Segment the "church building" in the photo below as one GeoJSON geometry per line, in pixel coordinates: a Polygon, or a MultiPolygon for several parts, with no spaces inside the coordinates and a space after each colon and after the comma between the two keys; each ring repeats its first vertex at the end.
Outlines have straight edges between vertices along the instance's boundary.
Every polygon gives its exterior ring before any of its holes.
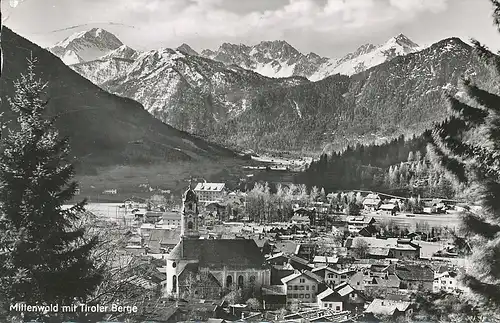
{"type": "Polygon", "coordinates": [[[183,194],[181,221],[181,235],[179,243],[175,246],[167,257],[167,278],[165,296],[181,298],[210,299],[218,299],[228,291],[240,288],[244,289],[249,288],[258,289],[262,286],[270,286],[270,269],[265,262],[265,258],[253,239],[200,239],[199,226],[198,197],[191,187],[183,194]]]}

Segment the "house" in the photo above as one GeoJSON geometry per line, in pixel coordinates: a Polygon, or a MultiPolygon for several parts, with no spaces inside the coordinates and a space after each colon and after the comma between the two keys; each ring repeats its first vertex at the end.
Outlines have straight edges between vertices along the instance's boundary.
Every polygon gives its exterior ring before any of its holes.
{"type": "Polygon", "coordinates": [[[376,222],[374,218],[373,217],[363,216],[347,216],[346,219],[347,229],[349,233],[354,234],[358,234],[363,228],[367,226],[372,225],[376,222]]]}
{"type": "Polygon", "coordinates": [[[313,267],[314,266],[310,264],[309,261],[303,258],[292,254],[287,256],[289,260],[288,261],[292,267],[298,270],[311,270],[313,267]]]}
{"type": "Polygon", "coordinates": [[[281,279],[283,285],[285,285],[285,289],[287,297],[287,305],[291,305],[292,301],[295,300],[306,303],[315,303],[319,284],[324,281],[322,278],[309,271],[301,271],[296,270],[294,273],[288,276],[281,279]]]}
{"type": "Polygon", "coordinates": [[[311,223],[310,217],[308,215],[304,215],[294,214],[291,219],[291,223],[301,225],[310,225],[311,223]]]}
{"type": "Polygon", "coordinates": [[[396,215],[396,211],[397,213],[399,210],[399,208],[397,204],[390,203],[388,204],[382,204],[379,208],[382,212],[393,215],[396,215]]]}
{"type": "Polygon", "coordinates": [[[170,250],[173,249],[178,242],[180,238],[180,232],[179,228],[175,229],[156,228],[147,231],[147,235],[143,236],[144,243],[148,248],[148,253],[165,253],[170,250]]]}
{"type": "Polygon", "coordinates": [[[324,291],[317,295],[317,303],[319,308],[327,308],[332,310],[335,312],[350,311],[356,313],[362,312],[364,305],[366,301],[365,297],[358,291],[353,288],[347,283],[343,283],[333,288],[328,288],[324,291]]]}
{"type": "Polygon", "coordinates": [[[275,254],[267,256],[266,258],[266,262],[272,265],[283,265],[288,263],[289,259],[283,252],[280,252],[275,254]]]}
{"type": "Polygon", "coordinates": [[[117,193],[117,189],[106,189],[108,190],[104,190],[102,193],[102,194],[109,195],[116,195],[117,193]]]}
{"type": "Polygon", "coordinates": [[[325,282],[328,286],[333,287],[343,283],[348,282],[351,278],[356,272],[355,270],[351,269],[336,269],[328,267],[325,271],[325,277],[324,275],[325,282]]]}
{"type": "Polygon", "coordinates": [[[225,196],[225,202],[229,204],[231,204],[244,205],[246,197],[246,193],[241,193],[231,192],[225,196]]]}
{"type": "Polygon", "coordinates": [[[382,203],[382,201],[378,194],[368,194],[363,200],[362,205],[363,203],[363,208],[366,210],[372,211],[377,210],[382,203]]]}
{"type": "Polygon", "coordinates": [[[222,201],[226,194],[226,190],[225,183],[198,183],[194,189],[194,191],[197,196],[199,200],[199,203],[203,205],[207,202],[222,201]]]}
{"type": "Polygon", "coordinates": [[[382,272],[377,272],[370,269],[365,269],[357,272],[353,275],[349,281],[350,285],[357,290],[364,291],[368,294],[372,296],[376,295],[381,297],[386,295],[389,293],[394,293],[398,292],[401,284],[401,280],[394,274],[390,274],[386,271],[382,272]]]}
{"type": "Polygon", "coordinates": [[[373,225],[369,225],[361,229],[358,233],[360,236],[369,237],[373,237],[377,235],[378,233],[378,232],[377,228],[373,225]]]}
{"type": "Polygon", "coordinates": [[[266,286],[262,288],[263,305],[263,309],[267,310],[271,310],[280,309],[286,306],[287,302],[287,296],[286,285],[276,285],[266,286]]]}
{"type": "Polygon", "coordinates": [[[137,197],[133,197],[126,199],[123,203],[124,207],[128,209],[145,208],[147,207],[147,204],[145,199],[137,197]]]}
{"type": "Polygon", "coordinates": [[[165,212],[149,211],[145,213],[144,221],[147,223],[153,223],[151,224],[160,223],[165,225],[180,226],[181,224],[181,214],[177,212],[165,212]]]}
{"type": "Polygon", "coordinates": [[[337,256],[315,256],[312,261],[314,265],[316,268],[315,269],[326,267],[330,264],[336,264],[338,263],[340,258],[337,256]]]}
{"type": "Polygon", "coordinates": [[[407,239],[392,238],[382,239],[374,237],[350,237],[345,242],[345,246],[353,256],[358,256],[358,245],[366,245],[365,257],[378,259],[393,258],[404,260],[419,259],[420,255],[420,246],[407,239]]]}
{"type": "Polygon", "coordinates": [[[399,210],[400,208],[400,207],[402,203],[403,202],[399,199],[395,198],[391,199],[390,198],[387,202],[387,204],[395,204],[398,208],[399,210]]]}
{"type": "Polygon", "coordinates": [[[462,293],[466,289],[464,285],[460,282],[459,276],[460,274],[459,270],[453,268],[449,266],[441,266],[435,271],[434,275],[433,288],[433,292],[438,292],[443,291],[449,293],[457,294],[462,293]]]}
{"type": "Polygon", "coordinates": [[[216,202],[212,201],[213,202],[206,202],[205,207],[205,211],[212,215],[213,215],[219,218],[219,217],[223,216],[226,212],[226,205],[223,205],[222,203],[215,201],[216,202]]]}
{"type": "Polygon", "coordinates": [[[369,305],[365,311],[366,314],[370,314],[376,316],[388,316],[394,318],[402,316],[410,316],[413,312],[413,308],[412,303],[407,301],[403,301],[380,299],[376,298],[369,305]]]}
{"type": "Polygon", "coordinates": [[[300,257],[309,261],[313,260],[318,248],[318,245],[314,243],[302,243],[297,245],[295,253],[296,256],[300,257]]]}
{"type": "Polygon", "coordinates": [[[271,249],[272,249],[268,239],[266,239],[261,236],[253,238],[253,239],[257,245],[260,250],[262,254],[266,255],[270,253],[271,253],[271,249]]]}
{"type": "Polygon", "coordinates": [[[414,265],[406,264],[404,265],[396,264],[391,266],[388,272],[395,274],[401,281],[401,288],[406,289],[412,290],[427,291],[431,292],[433,290],[434,276],[434,270],[430,266],[426,265],[414,265]]]}
{"type": "Polygon", "coordinates": [[[423,259],[432,259],[433,256],[437,253],[446,249],[448,244],[444,244],[440,242],[429,242],[421,240],[416,240],[412,242],[420,246],[420,258],[423,259]]]}
{"type": "Polygon", "coordinates": [[[271,285],[280,285],[282,284],[281,279],[288,276],[292,274],[297,270],[293,268],[293,266],[288,263],[286,263],[282,265],[271,265],[271,285]]]}
{"type": "Polygon", "coordinates": [[[423,204],[424,204],[423,208],[423,212],[429,214],[433,214],[438,213],[439,207],[438,209],[438,205],[441,204],[437,201],[433,200],[434,201],[424,201],[423,204]]]}

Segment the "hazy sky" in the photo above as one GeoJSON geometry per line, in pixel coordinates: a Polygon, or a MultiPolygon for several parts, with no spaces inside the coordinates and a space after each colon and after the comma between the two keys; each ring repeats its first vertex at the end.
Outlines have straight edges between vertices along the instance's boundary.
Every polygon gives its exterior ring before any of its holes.
{"type": "Polygon", "coordinates": [[[457,36],[465,40],[474,37],[497,51],[500,38],[492,24],[490,0],[25,0],[13,9],[9,5],[9,0],[1,0],[4,23],[19,34],[44,47],[50,46],[75,32],[94,27],[101,27],[113,33],[126,44],[140,50],[168,47],[176,47],[185,42],[198,51],[205,48],[215,49],[224,42],[255,44],[263,40],[285,40],[302,52],[307,53],[312,51],[324,56],[336,57],[351,51],[367,42],[378,44],[402,32],[420,45],[426,45],[451,36],[457,36]]]}

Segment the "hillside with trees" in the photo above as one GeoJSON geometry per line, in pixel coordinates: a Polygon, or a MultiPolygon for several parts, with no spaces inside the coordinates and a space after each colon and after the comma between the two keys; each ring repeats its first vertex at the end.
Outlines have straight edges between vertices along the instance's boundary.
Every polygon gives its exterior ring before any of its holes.
{"type": "Polygon", "coordinates": [[[357,145],[353,147],[349,146],[342,152],[322,155],[319,160],[312,162],[307,170],[296,177],[296,183],[305,184],[309,187],[315,186],[324,187],[327,192],[346,190],[360,189],[381,191],[390,194],[400,194],[411,196],[453,198],[457,189],[456,184],[447,178],[442,171],[434,167],[430,161],[427,152],[427,144],[424,134],[407,139],[403,136],[386,143],[377,145],[357,145]]]}

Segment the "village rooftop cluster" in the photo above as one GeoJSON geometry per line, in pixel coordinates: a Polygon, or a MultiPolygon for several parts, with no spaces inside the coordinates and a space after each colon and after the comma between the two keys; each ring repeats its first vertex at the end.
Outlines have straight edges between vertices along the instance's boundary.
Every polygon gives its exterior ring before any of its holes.
{"type": "Polygon", "coordinates": [[[136,274],[128,280],[133,287],[155,295],[162,299],[159,321],[184,321],[194,316],[203,321],[211,319],[233,321],[243,318],[254,321],[305,319],[309,321],[340,321],[386,317],[411,317],[416,309],[415,294],[445,292],[457,295],[469,292],[460,283],[459,276],[467,266],[468,245],[457,245],[455,230],[451,216],[458,225],[458,213],[469,206],[454,201],[434,200],[417,201],[421,208],[417,214],[408,212],[408,200],[376,193],[349,192],[328,194],[325,199],[294,201],[292,216],[285,222],[252,221],[247,213],[252,198],[249,193],[229,192],[224,183],[200,183],[184,192],[180,208],[164,206],[165,201],[155,196],[148,200],[137,198],[128,199],[117,208],[125,215],[123,224],[117,221],[125,241],[121,249],[123,256],[139,259],[144,263],[145,274],[136,274]]]}

